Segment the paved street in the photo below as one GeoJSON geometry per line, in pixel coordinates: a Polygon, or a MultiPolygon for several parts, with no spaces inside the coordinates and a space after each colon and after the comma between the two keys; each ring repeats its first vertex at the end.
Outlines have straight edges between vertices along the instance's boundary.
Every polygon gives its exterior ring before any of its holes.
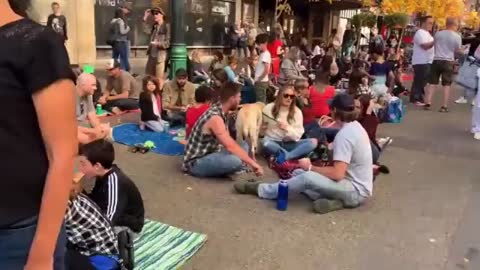
{"type": "MultiPolygon", "coordinates": [[[[403,123],[398,125],[382,125],[379,132],[383,136],[390,136],[395,140],[382,157],[382,162],[390,167],[392,173],[388,176],[381,176],[375,184],[374,197],[367,205],[355,210],[346,210],[322,216],[313,214],[308,200],[300,196],[291,200],[288,212],[275,211],[274,202],[233,194],[232,182],[219,180],[198,180],[180,173],[180,158],[169,157],[153,154],[141,155],[128,153],[125,146],[115,145],[118,152],[118,162],[140,187],[145,201],[148,218],[154,219],[179,227],[208,234],[208,242],[184,268],[190,270],[284,269],[367,270],[421,270],[480,269],[480,238],[479,229],[480,184],[479,177],[480,143],[473,140],[468,131],[470,120],[470,105],[451,106],[451,113],[427,112],[410,107],[403,123]]],[[[276,179],[271,172],[265,177],[269,182],[276,179]]]]}

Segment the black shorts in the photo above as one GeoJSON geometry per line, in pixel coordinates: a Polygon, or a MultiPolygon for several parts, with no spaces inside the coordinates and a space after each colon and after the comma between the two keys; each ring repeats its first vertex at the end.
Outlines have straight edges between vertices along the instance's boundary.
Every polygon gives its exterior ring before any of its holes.
{"type": "Polygon", "coordinates": [[[444,86],[448,86],[451,85],[453,81],[454,71],[454,61],[438,60],[434,60],[431,66],[430,76],[429,80],[429,84],[436,85],[438,85],[441,77],[443,87],[444,86]]]}

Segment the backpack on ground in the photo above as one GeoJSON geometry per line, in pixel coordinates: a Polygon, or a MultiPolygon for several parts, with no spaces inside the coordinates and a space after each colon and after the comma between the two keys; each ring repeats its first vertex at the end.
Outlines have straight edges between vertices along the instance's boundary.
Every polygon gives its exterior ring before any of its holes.
{"type": "Polygon", "coordinates": [[[135,265],[134,252],[134,236],[127,230],[121,230],[117,235],[118,239],[118,243],[119,255],[121,259],[122,263],[122,269],[129,270],[133,270],[135,265]]]}
{"type": "Polygon", "coordinates": [[[403,120],[404,114],[404,110],[403,101],[397,97],[393,97],[388,103],[386,110],[384,115],[383,122],[392,123],[399,123],[403,120]]]}

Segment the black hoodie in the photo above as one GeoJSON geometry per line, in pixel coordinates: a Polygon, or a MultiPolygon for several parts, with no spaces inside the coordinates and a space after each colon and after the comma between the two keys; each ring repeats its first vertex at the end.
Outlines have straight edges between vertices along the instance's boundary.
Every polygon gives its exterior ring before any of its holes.
{"type": "Polygon", "coordinates": [[[101,177],[97,177],[94,189],[91,194],[88,195],[100,208],[112,222],[113,226],[124,226],[129,228],[133,231],[138,233],[142,230],[144,223],[144,207],[142,198],[140,193],[134,182],[127,176],[114,164],[108,173],[101,177]]]}

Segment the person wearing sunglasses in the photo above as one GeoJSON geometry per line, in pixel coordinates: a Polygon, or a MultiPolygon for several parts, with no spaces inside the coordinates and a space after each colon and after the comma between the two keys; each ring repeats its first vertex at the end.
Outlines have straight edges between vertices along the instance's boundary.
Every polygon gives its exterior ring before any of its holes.
{"type": "Polygon", "coordinates": [[[304,132],[303,121],[303,116],[301,110],[295,105],[296,96],[294,86],[287,85],[282,87],[273,103],[266,105],[263,111],[265,132],[265,136],[262,142],[263,148],[267,155],[273,156],[277,163],[281,164],[288,160],[292,160],[304,157],[314,150],[317,145],[317,139],[301,139],[304,132]]]}
{"type": "Polygon", "coordinates": [[[170,46],[170,32],[166,22],[165,21],[165,12],[159,7],[154,7],[151,9],[146,9],[144,16],[144,29],[146,33],[150,35],[150,42],[147,51],[148,58],[146,68],[146,74],[149,75],[156,76],[162,82],[165,78],[165,70],[168,57],[168,50],[170,46]],[[153,26],[148,23],[153,21],[153,26]]]}

